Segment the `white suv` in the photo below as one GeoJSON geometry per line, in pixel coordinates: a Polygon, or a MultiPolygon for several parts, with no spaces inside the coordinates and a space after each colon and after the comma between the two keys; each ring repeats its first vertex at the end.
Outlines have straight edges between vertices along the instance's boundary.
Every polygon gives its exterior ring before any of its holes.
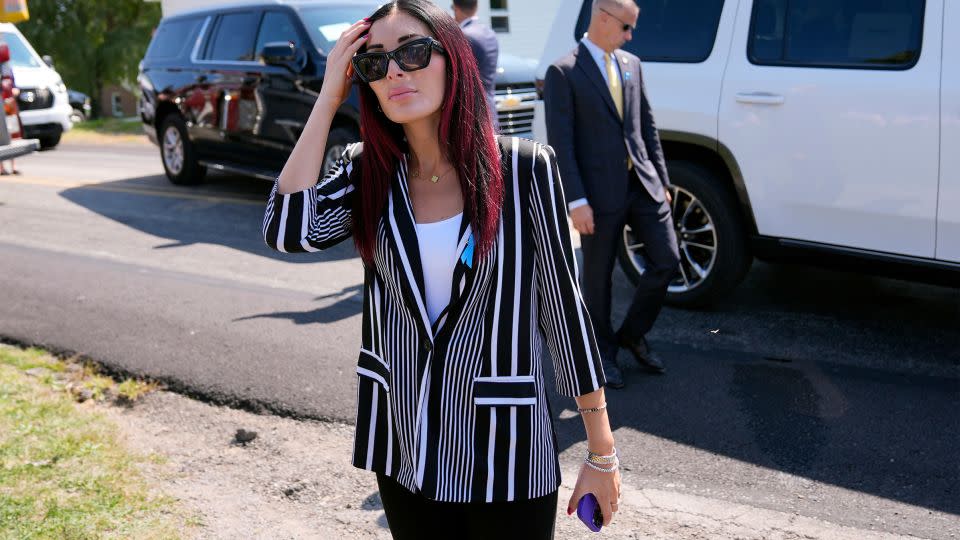
{"type": "Polygon", "coordinates": [[[20,90],[18,105],[25,138],[38,138],[42,148],[52,148],[58,144],[63,133],[72,128],[71,116],[73,112],[66,88],[60,76],[34,49],[14,25],[9,23],[0,23],[0,38],[7,43],[10,53],[10,62],[13,72],[15,83],[20,90]]]}
{"type": "MultiPolygon", "coordinates": [[[[643,58],[644,74],[676,194],[674,213],[681,246],[681,271],[670,289],[670,299],[679,304],[703,304],[737,285],[755,256],[767,259],[799,259],[952,284],[960,283],[960,0],[636,0],[642,11],[633,40],[623,48],[643,58]]],[[[588,26],[591,0],[563,0],[538,70],[540,79],[552,62],[573,48],[588,26]]],[[[635,244],[626,229],[621,261],[631,278],[643,271],[642,247],[635,244]]],[[[542,103],[534,127],[536,138],[546,141],[542,103]]]]}

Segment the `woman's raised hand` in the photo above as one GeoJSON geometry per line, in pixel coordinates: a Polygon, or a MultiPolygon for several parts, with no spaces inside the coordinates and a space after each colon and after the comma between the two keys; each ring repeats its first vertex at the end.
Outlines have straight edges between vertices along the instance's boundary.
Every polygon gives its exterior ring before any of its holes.
{"type": "Polygon", "coordinates": [[[353,74],[352,57],[368,39],[369,34],[364,34],[370,27],[370,23],[365,19],[353,24],[341,34],[333,48],[327,56],[324,78],[320,94],[320,98],[338,107],[346,100],[349,95],[353,74]]]}

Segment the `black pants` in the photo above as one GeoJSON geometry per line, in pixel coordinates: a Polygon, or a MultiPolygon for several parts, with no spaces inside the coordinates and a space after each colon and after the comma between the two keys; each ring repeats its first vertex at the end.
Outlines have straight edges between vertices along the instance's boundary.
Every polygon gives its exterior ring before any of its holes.
{"type": "Polygon", "coordinates": [[[580,235],[583,258],[583,295],[594,326],[600,352],[605,360],[614,361],[618,347],[615,334],[619,333],[632,341],[637,341],[648,333],[659,314],[670,282],[678,272],[679,256],[678,243],[669,204],[656,202],[639,183],[639,179],[631,178],[631,188],[626,208],[616,213],[602,213],[594,209],[595,232],[591,235],[580,235]],[[647,268],[638,283],[628,312],[619,330],[614,332],[611,322],[611,296],[612,274],[617,258],[618,248],[623,238],[623,229],[626,224],[630,225],[634,233],[645,245],[647,268]]]}
{"type": "Polygon", "coordinates": [[[454,503],[433,501],[418,493],[413,493],[391,478],[378,473],[377,478],[381,498],[391,534],[395,540],[463,539],[478,540],[552,540],[557,509],[558,495],[556,491],[541,498],[513,502],[475,503],[454,503]]]}

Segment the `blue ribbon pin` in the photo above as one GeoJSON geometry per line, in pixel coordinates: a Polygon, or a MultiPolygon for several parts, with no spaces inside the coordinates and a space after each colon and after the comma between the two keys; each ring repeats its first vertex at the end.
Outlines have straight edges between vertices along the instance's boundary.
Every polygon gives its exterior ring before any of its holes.
{"type": "Polygon", "coordinates": [[[631,80],[632,74],[631,72],[627,71],[624,73],[624,77],[627,81],[631,80]]]}
{"type": "Polygon", "coordinates": [[[472,232],[469,238],[468,237],[467,243],[461,255],[460,260],[470,268],[472,268],[473,255],[474,251],[474,238],[472,232]]]}

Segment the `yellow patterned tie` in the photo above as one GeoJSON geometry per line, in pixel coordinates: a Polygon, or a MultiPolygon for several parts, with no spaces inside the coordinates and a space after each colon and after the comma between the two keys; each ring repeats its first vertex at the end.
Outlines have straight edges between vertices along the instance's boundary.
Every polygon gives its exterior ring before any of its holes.
{"type": "Polygon", "coordinates": [[[604,56],[606,72],[607,72],[608,86],[619,116],[623,119],[623,92],[618,73],[611,60],[611,54],[607,53],[604,56]]]}
{"type": "MultiPolygon", "coordinates": [[[[621,119],[623,119],[623,110],[624,106],[623,99],[623,91],[618,72],[613,65],[610,53],[605,53],[604,57],[609,89],[618,113],[621,119]]],[[[628,155],[626,162],[627,170],[631,170],[633,165],[632,160],[628,155]]]]}

